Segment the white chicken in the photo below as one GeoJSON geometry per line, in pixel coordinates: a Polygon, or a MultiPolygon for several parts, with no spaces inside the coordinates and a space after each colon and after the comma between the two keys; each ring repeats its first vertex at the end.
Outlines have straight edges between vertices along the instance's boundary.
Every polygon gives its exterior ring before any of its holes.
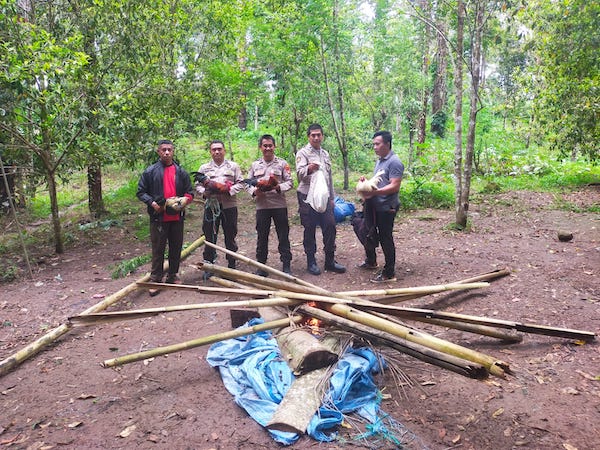
{"type": "Polygon", "coordinates": [[[369,192],[378,189],[378,185],[385,170],[380,170],[371,178],[367,180],[365,176],[361,176],[358,181],[356,187],[356,193],[369,192]]]}

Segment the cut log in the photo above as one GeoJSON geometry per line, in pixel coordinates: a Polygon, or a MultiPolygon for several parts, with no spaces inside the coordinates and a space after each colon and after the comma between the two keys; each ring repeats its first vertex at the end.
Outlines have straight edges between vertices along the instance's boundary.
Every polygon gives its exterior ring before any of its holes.
{"type": "Polygon", "coordinates": [[[326,389],[326,385],[331,375],[331,367],[324,367],[307,373],[296,378],[285,395],[266,427],[271,430],[304,434],[313,416],[320,406],[326,389]]]}
{"type": "MultiPolygon", "coordinates": [[[[273,416],[266,426],[268,429],[302,434],[306,432],[309,423],[321,404],[325,393],[329,385],[329,380],[333,372],[334,364],[305,373],[295,378],[295,379],[276,410],[273,416]]],[[[319,342],[321,346],[336,355],[336,360],[341,347],[339,339],[331,335],[319,342]]]]}
{"type": "Polygon", "coordinates": [[[282,354],[295,375],[299,375],[334,364],[337,360],[337,354],[328,349],[313,335],[304,329],[288,327],[282,330],[277,334],[276,339],[282,354]]]}

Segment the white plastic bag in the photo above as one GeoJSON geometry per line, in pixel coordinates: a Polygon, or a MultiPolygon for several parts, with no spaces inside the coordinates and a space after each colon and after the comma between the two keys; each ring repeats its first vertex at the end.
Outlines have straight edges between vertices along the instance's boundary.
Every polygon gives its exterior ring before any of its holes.
{"type": "Polygon", "coordinates": [[[315,211],[322,213],[326,210],[329,200],[329,190],[323,169],[319,169],[312,174],[311,181],[306,201],[315,211]]]}

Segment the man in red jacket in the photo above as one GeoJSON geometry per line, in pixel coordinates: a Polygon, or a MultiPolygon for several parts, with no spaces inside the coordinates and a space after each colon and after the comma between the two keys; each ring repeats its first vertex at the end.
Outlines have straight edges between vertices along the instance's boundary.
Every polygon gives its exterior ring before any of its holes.
{"type": "MultiPolygon", "coordinates": [[[[185,207],[193,201],[194,190],[188,173],[179,166],[174,160],[174,146],[171,140],[160,140],[158,144],[157,151],[160,160],[147,168],[142,174],[138,184],[137,197],[146,204],[150,220],[150,233],[152,248],[152,256],[150,282],[162,282],[163,277],[164,254],[167,243],[169,247],[168,258],[169,265],[166,283],[181,283],[178,275],[183,238],[184,227],[185,207]]],[[[158,294],[158,289],[150,289],[149,294],[153,296],[158,294]]]]}

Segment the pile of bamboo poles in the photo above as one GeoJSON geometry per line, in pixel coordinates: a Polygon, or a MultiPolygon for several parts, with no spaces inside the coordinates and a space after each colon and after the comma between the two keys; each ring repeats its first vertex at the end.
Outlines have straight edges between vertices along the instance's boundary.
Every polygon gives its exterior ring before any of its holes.
{"type": "Polygon", "coordinates": [[[481,379],[491,375],[503,378],[511,372],[509,364],[492,356],[447,341],[402,323],[398,319],[423,322],[493,337],[509,343],[519,342],[523,337],[518,333],[531,333],[587,341],[596,338],[594,333],[583,331],[443,312],[425,309],[402,307],[390,304],[439,292],[486,288],[490,281],[509,274],[507,270],[495,271],[445,285],[424,286],[409,288],[332,292],[206,241],[205,244],[269,273],[274,277],[264,277],[243,271],[206,263],[199,264],[198,269],[213,273],[212,281],[220,286],[167,285],[139,280],[138,287],[155,287],[184,290],[192,292],[230,295],[234,294],[251,299],[231,301],[169,306],[130,311],[85,314],[69,318],[69,326],[83,326],[111,321],[141,318],[170,312],[223,307],[284,308],[288,316],[253,327],[238,329],[178,344],[153,349],[107,360],[101,364],[105,367],[112,367],[270,329],[279,329],[285,326],[302,323],[308,318],[316,318],[333,327],[349,331],[368,340],[397,350],[427,362],[471,378],[481,379]]]}
{"type": "Polygon", "coordinates": [[[399,319],[422,322],[484,335],[512,343],[522,340],[520,333],[531,333],[584,341],[595,340],[595,334],[591,332],[429,310],[397,306],[391,304],[441,292],[487,288],[490,281],[508,275],[508,270],[499,270],[449,284],[406,288],[333,292],[211,243],[201,237],[182,252],[182,258],[187,257],[203,243],[269,273],[273,277],[264,277],[242,271],[205,263],[199,264],[198,269],[214,273],[211,279],[217,286],[204,286],[176,285],[148,282],[148,275],[129,285],[78,315],[70,317],[67,321],[19,351],[0,362],[0,377],[76,327],[95,325],[106,322],[136,319],[166,313],[199,309],[244,307],[253,308],[284,308],[287,317],[266,322],[256,326],[228,331],[182,343],[153,349],[107,360],[101,364],[105,367],[112,367],[258,332],[303,323],[309,318],[316,318],[331,326],[348,331],[378,344],[387,346],[427,362],[469,377],[480,379],[491,375],[505,377],[510,371],[509,364],[491,356],[444,340],[402,323],[399,319]],[[131,311],[101,312],[137,289],[148,287],[183,290],[207,294],[236,295],[250,298],[231,301],[169,306],[131,311]]]}

